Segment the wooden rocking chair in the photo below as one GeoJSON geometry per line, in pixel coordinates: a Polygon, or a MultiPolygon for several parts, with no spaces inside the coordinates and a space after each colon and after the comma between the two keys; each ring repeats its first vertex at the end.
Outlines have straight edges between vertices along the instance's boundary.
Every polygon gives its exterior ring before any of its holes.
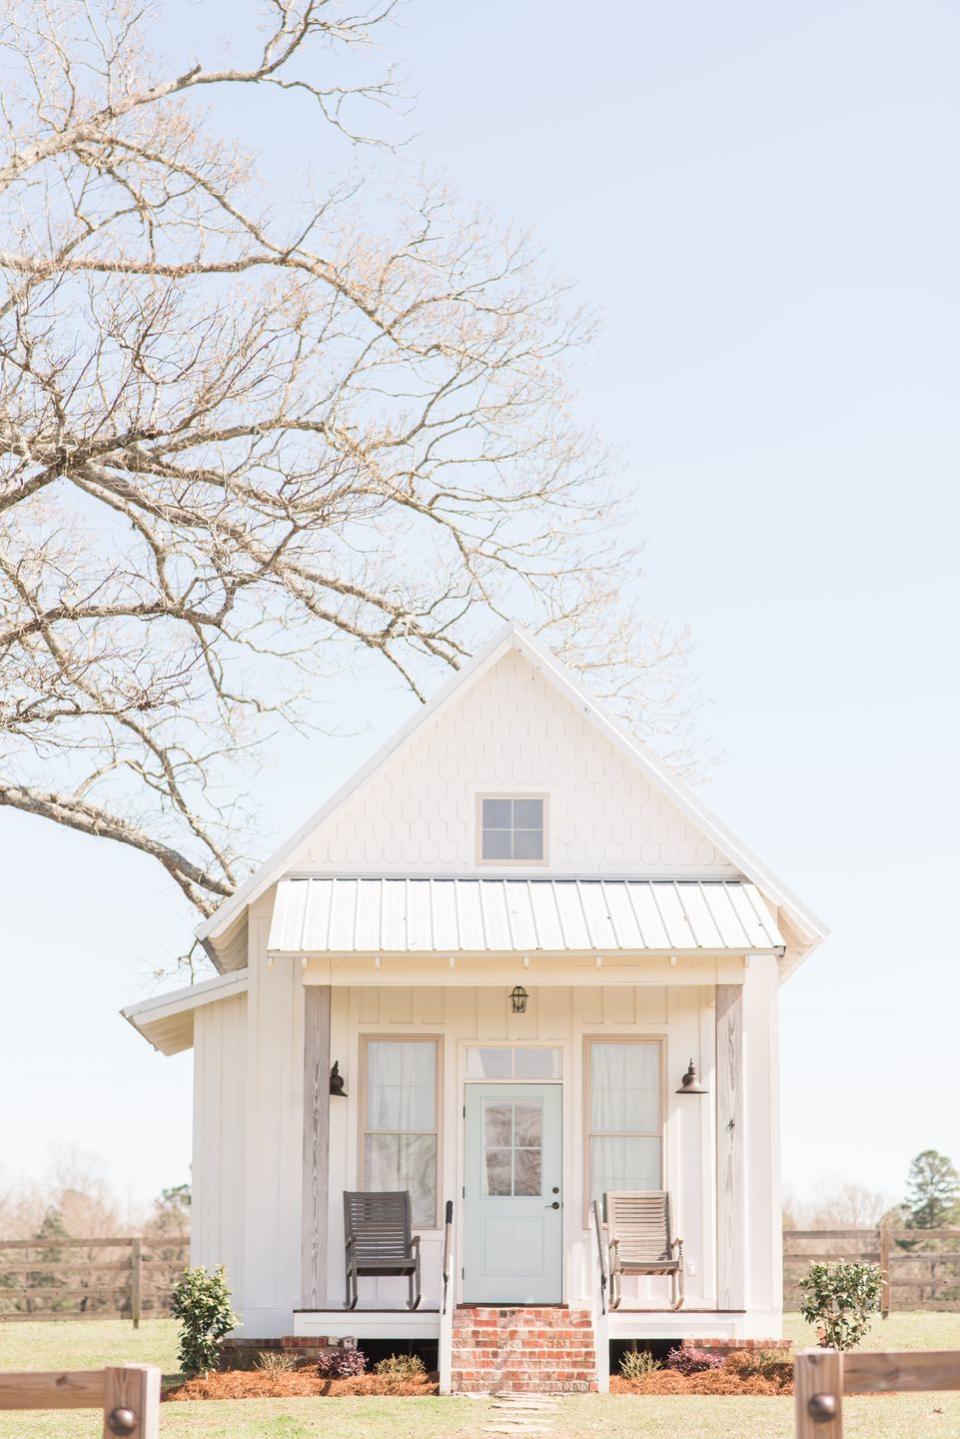
{"type": "Polygon", "coordinates": [[[626,1275],[670,1275],[672,1288],[672,1309],[680,1309],[684,1300],[683,1241],[671,1236],[669,1194],[662,1191],[641,1192],[608,1192],[604,1194],[605,1226],[610,1284],[610,1308],[617,1309],[622,1301],[621,1276],[626,1275]]]}
{"type": "Polygon", "coordinates": [[[358,1277],[408,1276],[408,1307],[411,1311],[417,1308],[421,1299],[420,1276],[420,1235],[412,1235],[410,1196],[407,1191],[388,1192],[344,1192],[346,1293],[345,1308],[354,1309],[358,1301],[358,1277]]]}

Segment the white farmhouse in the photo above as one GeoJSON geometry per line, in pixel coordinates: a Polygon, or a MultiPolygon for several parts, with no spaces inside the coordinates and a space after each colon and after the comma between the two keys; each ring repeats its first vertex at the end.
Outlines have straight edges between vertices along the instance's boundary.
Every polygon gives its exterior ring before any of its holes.
{"type": "Polygon", "coordinates": [[[208,983],[132,1006],[124,1015],[164,1054],[194,1046],[193,1263],[226,1264],[246,1338],[332,1336],[437,1342],[442,1388],[469,1390],[523,1383],[562,1388],[606,1387],[611,1340],[776,1339],[782,1328],[777,1012],[779,987],[826,931],[668,769],[604,710],[528,633],[510,626],[335,795],[198,931],[220,974],[208,983]],[[608,1193],[667,1196],[672,1238],[682,1238],[683,1303],[674,1308],[673,1273],[624,1274],[620,1307],[609,1306],[609,1233],[598,1230],[593,1202],[608,1193]],[[407,1194],[421,1259],[420,1303],[409,1309],[409,1273],[365,1274],[360,1264],[357,1308],[347,1309],[345,1212],[344,1193],[407,1194]],[[553,1328],[550,1349],[489,1339],[553,1328]]]}

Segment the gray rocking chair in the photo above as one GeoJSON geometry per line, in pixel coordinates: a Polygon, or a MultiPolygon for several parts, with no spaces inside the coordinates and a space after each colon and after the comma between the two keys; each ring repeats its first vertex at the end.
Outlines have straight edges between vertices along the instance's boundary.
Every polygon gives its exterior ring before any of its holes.
{"type": "Polygon", "coordinates": [[[409,1289],[408,1308],[413,1311],[420,1304],[420,1235],[412,1235],[410,1196],[407,1191],[389,1192],[344,1192],[346,1292],[345,1308],[354,1309],[358,1301],[358,1277],[407,1276],[409,1289]]]}
{"type": "Polygon", "coordinates": [[[683,1242],[671,1236],[669,1194],[662,1191],[608,1192],[604,1195],[605,1229],[609,1257],[610,1307],[617,1310],[621,1302],[621,1276],[626,1275],[669,1275],[671,1279],[673,1309],[680,1309],[684,1299],[683,1242]]]}

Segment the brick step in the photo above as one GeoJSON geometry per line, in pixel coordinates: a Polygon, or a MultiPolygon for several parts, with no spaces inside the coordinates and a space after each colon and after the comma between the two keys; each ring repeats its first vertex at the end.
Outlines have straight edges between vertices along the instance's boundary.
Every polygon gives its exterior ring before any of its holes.
{"type": "Polygon", "coordinates": [[[597,1379],[555,1380],[539,1380],[535,1379],[513,1380],[503,1379],[498,1381],[493,1390],[485,1380],[460,1379],[455,1375],[449,1385],[455,1394],[597,1394],[597,1379]]]}
{"type": "Polygon", "coordinates": [[[496,1367],[508,1362],[520,1362],[542,1366],[552,1364],[591,1364],[595,1358],[595,1351],[591,1348],[564,1349],[547,1351],[539,1351],[522,1349],[512,1350],[485,1350],[479,1351],[455,1347],[454,1354],[464,1367],[496,1367]]]}
{"type": "Polygon", "coordinates": [[[458,1309],[453,1316],[452,1387],[455,1392],[470,1393],[514,1392],[519,1393],[566,1393],[593,1392],[597,1389],[595,1347],[590,1310],[550,1307],[481,1306],[458,1309]]]}

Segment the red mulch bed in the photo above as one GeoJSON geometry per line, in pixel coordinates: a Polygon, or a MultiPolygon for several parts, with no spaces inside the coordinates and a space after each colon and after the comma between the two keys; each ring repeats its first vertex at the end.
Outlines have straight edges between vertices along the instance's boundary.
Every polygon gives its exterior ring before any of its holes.
{"type": "Polygon", "coordinates": [[[756,1375],[747,1377],[725,1369],[706,1371],[685,1376],[669,1369],[663,1369],[632,1380],[617,1375],[610,1378],[610,1392],[617,1394],[652,1395],[692,1395],[769,1396],[793,1394],[792,1382],[782,1383],[756,1375]]]}
{"type": "Polygon", "coordinates": [[[188,1380],[163,1394],[166,1401],[227,1400],[258,1398],[379,1396],[428,1396],[439,1392],[435,1376],[416,1381],[372,1374],[336,1379],[322,1377],[315,1370],[305,1369],[274,1374],[258,1371],[230,1370],[188,1380]]]}

